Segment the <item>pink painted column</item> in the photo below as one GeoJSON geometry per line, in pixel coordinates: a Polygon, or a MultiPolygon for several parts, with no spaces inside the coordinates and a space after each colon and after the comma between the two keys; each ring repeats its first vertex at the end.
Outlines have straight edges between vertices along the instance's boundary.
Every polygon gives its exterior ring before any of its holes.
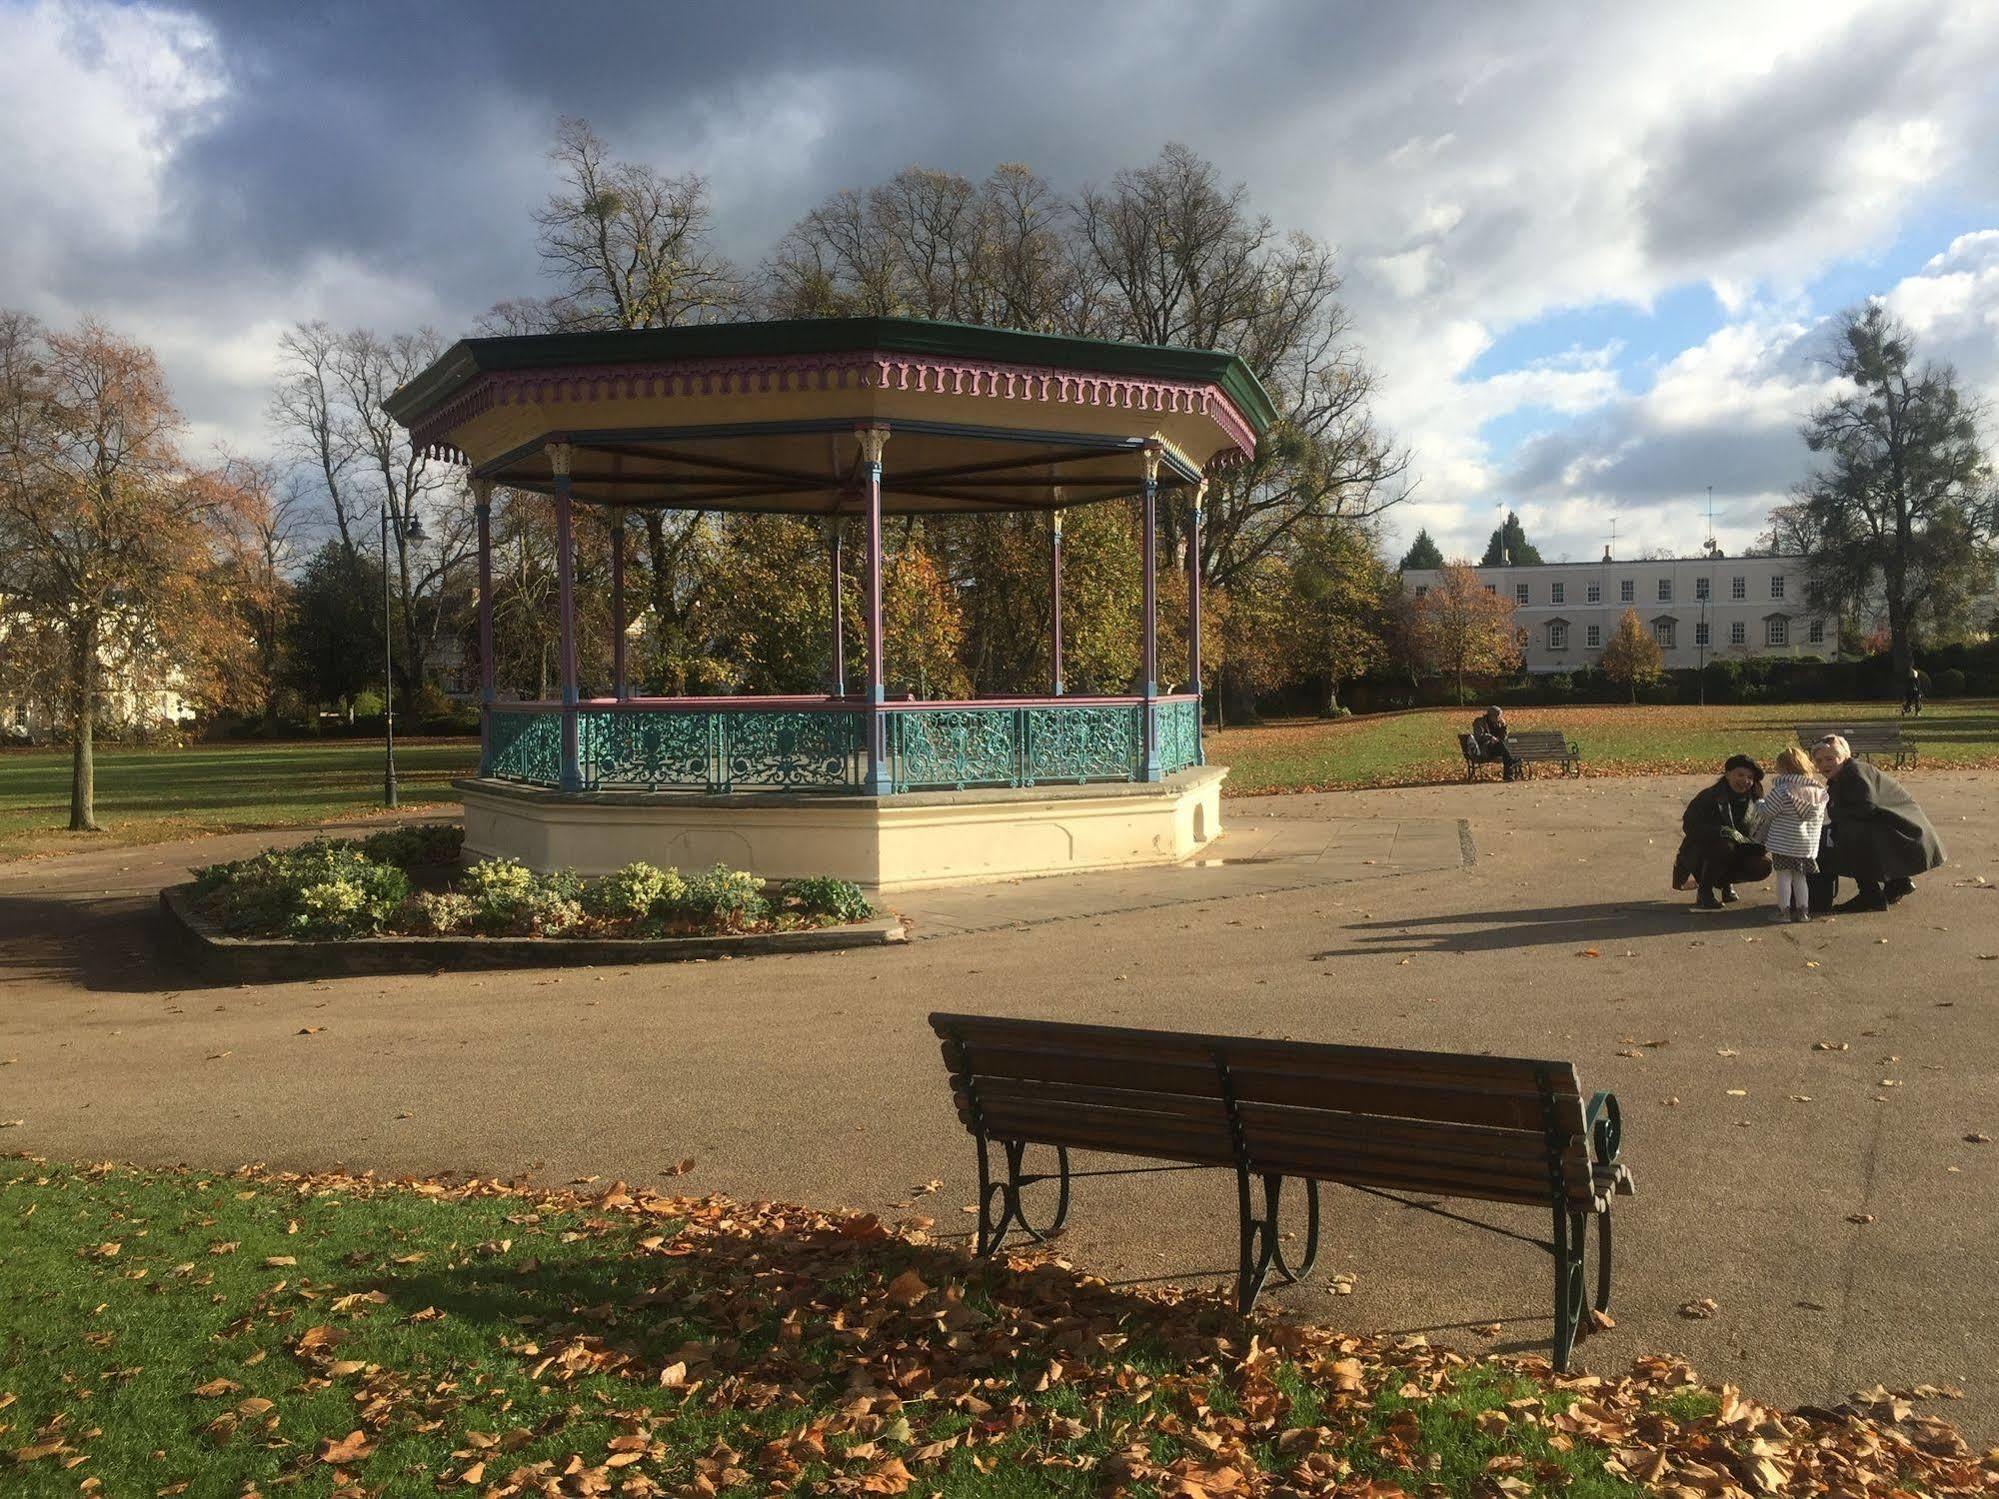
{"type": "Polygon", "coordinates": [[[1143,453],[1144,475],[1142,490],[1142,630],[1141,702],[1142,755],[1139,779],[1150,782],[1163,780],[1157,720],[1157,474],[1162,452],[1157,444],[1148,444],[1143,453]]]}
{"type": "Polygon", "coordinates": [[[566,791],[582,790],[579,750],[578,694],[574,596],[574,557],[571,486],[571,446],[560,442],[545,446],[552,470],[556,529],[560,644],[561,700],[561,746],[560,787],[566,791]]]}
{"type": "Polygon", "coordinates": [[[625,591],[626,516],[623,507],[613,507],[610,512],[612,551],[611,562],[613,685],[613,696],[621,702],[629,699],[627,664],[627,625],[625,591]]]}
{"type": "Polygon", "coordinates": [[[846,673],[843,610],[843,540],[840,519],[837,514],[826,521],[829,567],[829,584],[832,648],[831,694],[842,698],[846,692],[846,673]]]}
{"type": "Polygon", "coordinates": [[[1201,586],[1201,548],[1208,480],[1203,478],[1195,489],[1188,543],[1187,567],[1189,594],[1189,680],[1197,701],[1197,724],[1199,720],[1199,705],[1202,697],[1201,652],[1202,609],[1201,586]]]}
{"type": "MultiPolygon", "coordinates": [[[[1062,574],[1063,512],[1058,508],[1050,513],[1051,655],[1051,696],[1064,696],[1063,642],[1062,631],[1062,574]]],[[[1058,505],[1062,494],[1058,487],[1054,492],[1058,505]]]]}
{"type": "Polygon", "coordinates": [[[493,707],[496,699],[496,666],[494,648],[491,530],[491,509],[492,481],[474,478],[471,485],[475,505],[478,557],[478,648],[480,660],[481,748],[480,774],[490,774],[493,707]]]}
{"type": "Polygon", "coordinates": [[[887,739],[882,607],[883,535],[881,507],[883,449],[890,430],[884,425],[856,429],[861,449],[867,536],[865,599],[868,644],[866,720],[867,760],[863,792],[877,796],[888,795],[892,786],[890,748],[887,739]]]}

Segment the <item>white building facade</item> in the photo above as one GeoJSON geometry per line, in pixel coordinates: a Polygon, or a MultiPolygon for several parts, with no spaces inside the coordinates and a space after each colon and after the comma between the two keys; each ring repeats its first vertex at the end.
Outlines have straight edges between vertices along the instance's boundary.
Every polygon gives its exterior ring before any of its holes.
{"type": "MultiPolygon", "coordinates": [[[[1780,658],[1830,660],[1837,654],[1838,621],[1809,611],[1803,558],[1700,556],[1691,558],[1479,567],[1472,569],[1488,590],[1513,601],[1528,672],[1547,674],[1595,667],[1626,611],[1633,611],[1660,647],[1665,669],[1696,669],[1711,661],[1780,658]]],[[[1419,596],[1438,585],[1438,571],[1411,569],[1402,575],[1404,587],[1419,596]]]]}

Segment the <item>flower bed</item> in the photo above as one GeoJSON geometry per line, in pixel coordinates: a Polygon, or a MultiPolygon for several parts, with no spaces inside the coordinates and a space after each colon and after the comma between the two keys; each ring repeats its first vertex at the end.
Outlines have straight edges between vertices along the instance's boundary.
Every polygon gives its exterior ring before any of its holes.
{"type": "Polygon", "coordinates": [[[688,874],[637,862],[601,878],[583,878],[570,871],[539,874],[508,858],[476,861],[454,879],[443,874],[462,846],[463,830],[447,824],[389,829],[363,841],[322,839],[199,870],[191,892],[191,907],[204,921],[228,936],[330,941],[383,937],[489,937],[579,939],[650,939],[806,931],[867,921],[876,914],[859,886],[821,876],[774,884],[723,866],[688,874]]]}

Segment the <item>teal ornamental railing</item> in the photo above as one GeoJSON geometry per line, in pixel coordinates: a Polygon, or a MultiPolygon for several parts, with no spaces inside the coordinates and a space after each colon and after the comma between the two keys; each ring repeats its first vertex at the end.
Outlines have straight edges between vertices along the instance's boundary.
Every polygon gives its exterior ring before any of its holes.
{"type": "MultiPolygon", "coordinates": [[[[858,792],[862,785],[869,713],[853,699],[709,698],[586,703],[577,708],[579,765],[586,791],[729,791],[858,792]]],[[[882,710],[891,787],[898,792],[1134,781],[1142,772],[1144,702],[1136,697],[996,700],[962,703],[893,703],[882,710]]],[[[560,785],[562,709],[555,704],[495,704],[491,714],[486,775],[547,788],[560,785]]],[[[1188,696],[1155,700],[1161,763],[1168,774],[1202,762],[1198,701],[1188,696]]]]}

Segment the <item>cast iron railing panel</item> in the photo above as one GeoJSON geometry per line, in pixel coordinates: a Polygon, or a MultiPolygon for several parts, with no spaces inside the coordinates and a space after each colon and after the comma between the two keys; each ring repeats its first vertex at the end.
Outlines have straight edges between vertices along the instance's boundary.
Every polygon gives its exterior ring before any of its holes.
{"type": "Polygon", "coordinates": [[[493,711],[489,718],[489,775],[546,786],[559,785],[561,760],[561,716],[559,711],[493,711]]]}
{"type": "Polygon", "coordinates": [[[1019,785],[1107,780],[1130,781],[1137,778],[1142,748],[1142,706],[1135,704],[1044,706],[1027,709],[1026,757],[1019,785]]]}
{"type": "Polygon", "coordinates": [[[715,715],[707,712],[661,711],[657,712],[583,711],[579,713],[579,752],[585,788],[709,789],[713,780],[715,715]]]}
{"type": "Polygon", "coordinates": [[[896,791],[1019,785],[1023,709],[969,706],[961,709],[899,710],[890,715],[890,742],[894,758],[893,786],[896,791]]]}
{"type": "Polygon", "coordinates": [[[720,777],[715,790],[726,791],[746,786],[784,790],[855,789],[859,784],[858,754],[863,744],[859,711],[728,711],[716,714],[720,777]]]}
{"type": "Polygon", "coordinates": [[[1159,741],[1159,757],[1163,771],[1168,774],[1202,763],[1199,703],[1190,699],[1157,703],[1156,709],[1159,741]]]}

